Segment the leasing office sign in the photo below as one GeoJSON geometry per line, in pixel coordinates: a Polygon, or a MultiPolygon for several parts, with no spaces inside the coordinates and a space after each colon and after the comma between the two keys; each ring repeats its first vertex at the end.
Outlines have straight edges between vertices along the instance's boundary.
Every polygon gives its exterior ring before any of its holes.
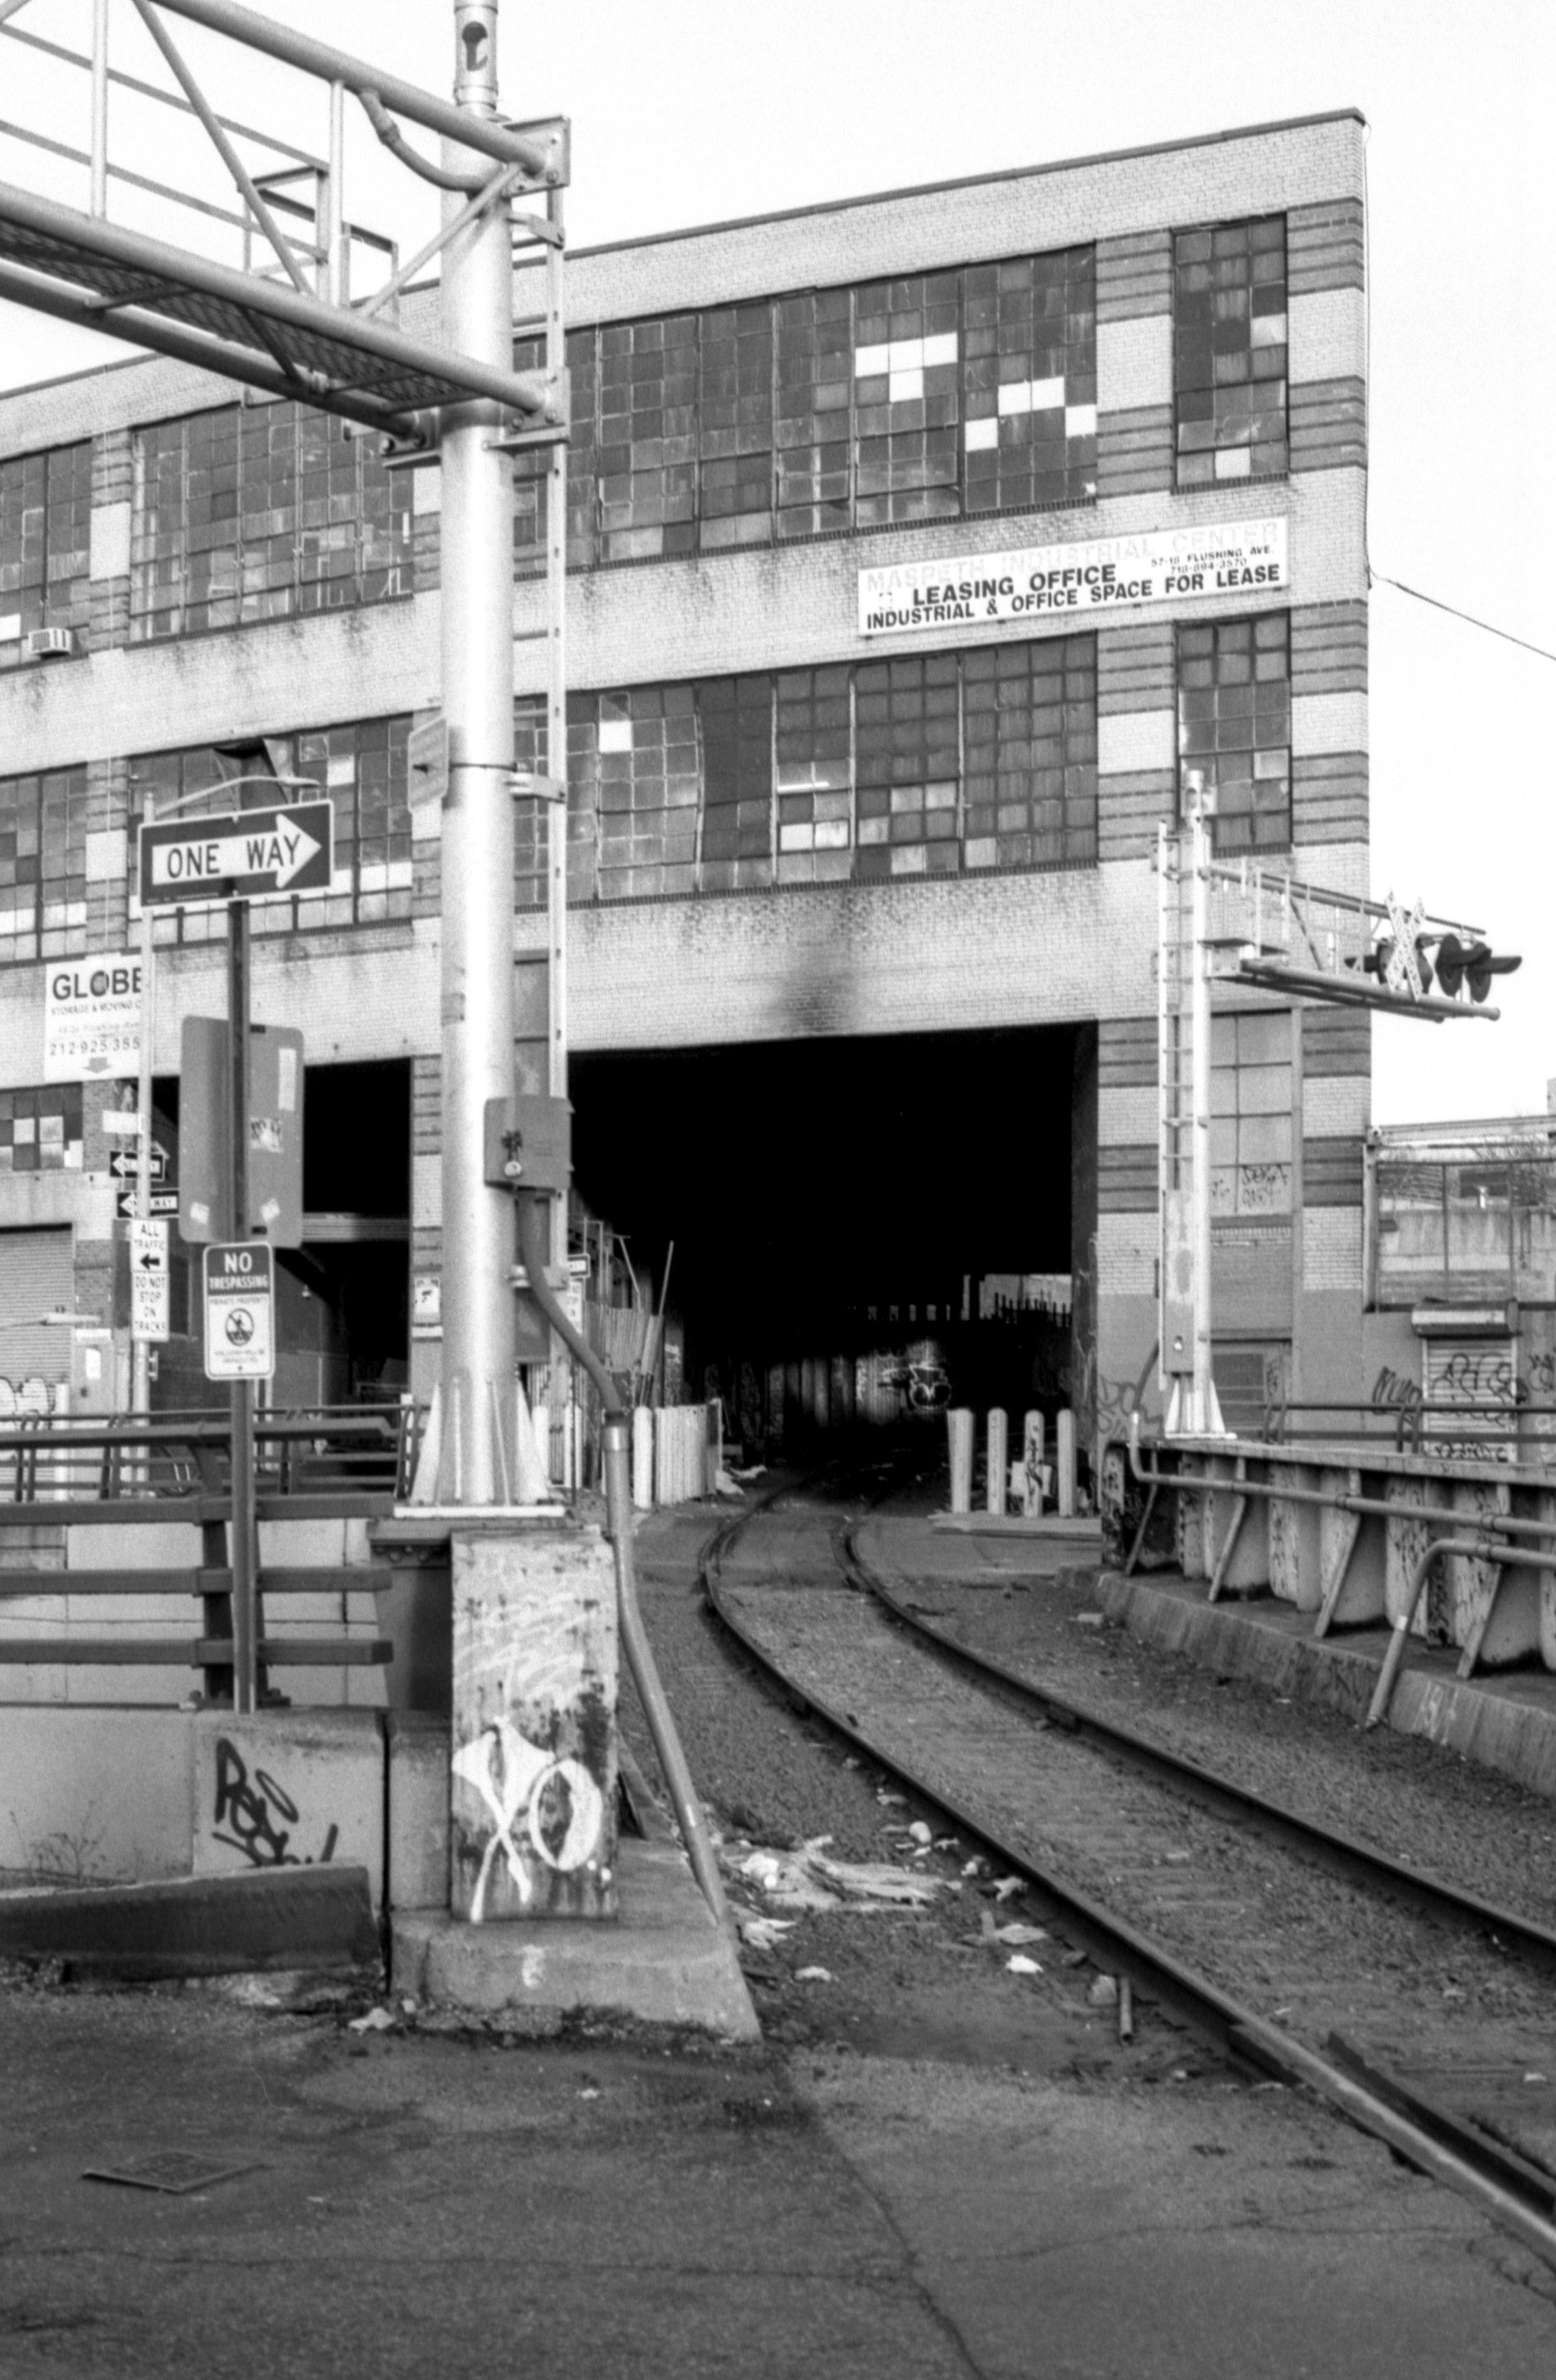
{"type": "Polygon", "coordinates": [[[863,636],[1050,616],[1080,619],[1108,609],[1224,594],[1247,595],[1288,586],[1287,521],[1279,516],[1149,530],[1129,535],[866,568],[858,573],[859,631],[863,636]]]}

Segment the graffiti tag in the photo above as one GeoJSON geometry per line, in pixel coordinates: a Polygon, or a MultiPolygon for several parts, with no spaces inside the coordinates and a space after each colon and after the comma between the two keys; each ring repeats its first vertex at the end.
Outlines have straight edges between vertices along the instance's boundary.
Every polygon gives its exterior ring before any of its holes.
{"type": "Polygon", "coordinates": [[[522,1817],[529,1847],[546,1865],[564,1873],[589,1864],[600,1840],[604,1810],[602,1790],[583,1764],[572,1756],[557,1759],[525,1738],[505,1719],[485,1727],[478,1737],[453,1755],[454,1774],[475,1788],[492,1815],[494,1828],[484,1848],[470,1907],[471,1923],[482,1923],[488,1884],[496,1859],[501,1853],[521,1904],[528,1905],[534,1889],[514,1828],[522,1817]]]}
{"type": "MultiPolygon", "coordinates": [[[[316,1864],[290,1852],[291,1829],[299,1823],[300,1814],[297,1804],[266,1770],[256,1767],[251,1777],[238,1748],[224,1736],[217,1741],[213,1840],[239,1852],[256,1868],[316,1864]],[[286,1832],[277,1825],[277,1819],[286,1821],[286,1832]]],[[[338,1837],[338,1826],[330,1825],[318,1864],[331,1862],[338,1837]]]]}

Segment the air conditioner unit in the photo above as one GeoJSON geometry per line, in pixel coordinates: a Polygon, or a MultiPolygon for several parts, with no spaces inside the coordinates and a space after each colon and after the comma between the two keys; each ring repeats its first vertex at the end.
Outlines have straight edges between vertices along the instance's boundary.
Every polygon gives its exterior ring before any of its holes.
{"type": "Polygon", "coordinates": [[[79,650],[76,631],[68,627],[48,626],[27,633],[23,640],[23,658],[27,661],[44,661],[76,656],[79,650]]]}

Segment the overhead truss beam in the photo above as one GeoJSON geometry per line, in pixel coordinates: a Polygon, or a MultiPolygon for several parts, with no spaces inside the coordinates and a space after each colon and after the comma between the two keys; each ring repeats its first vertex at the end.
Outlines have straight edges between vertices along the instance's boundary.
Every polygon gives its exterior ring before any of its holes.
{"type": "Polygon", "coordinates": [[[558,424],[565,411],[561,378],[540,370],[516,373],[445,348],[425,345],[359,313],[74,210],[8,183],[0,183],[0,268],[6,268],[5,296],[255,385],[291,395],[311,405],[414,436],[421,430],[417,417],[431,408],[481,400],[516,416],[526,428],[558,424]]]}

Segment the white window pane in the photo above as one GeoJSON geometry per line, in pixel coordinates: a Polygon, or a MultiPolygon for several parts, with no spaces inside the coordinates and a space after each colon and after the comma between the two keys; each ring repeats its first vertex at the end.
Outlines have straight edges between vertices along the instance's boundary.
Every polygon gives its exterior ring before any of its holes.
{"type": "Polygon", "coordinates": [[[1032,383],[1026,382],[1015,382],[1001,385],[998,391],[998,410],[1001,415],[1024,414],[1031,409],[1032,398],[1032,383]]]}
{"type": "Polygon", "coordinates": [[[924,392],[923,369],[907,370],[893,370],[890,374],[888,387],[889,400],[893,403],[912,401],[922,397],[924,392]]]}
{"type": "Polygon", "coordinates": [[[985,419],[968,421],[966,425],[965,444],[967,451],[978,451],[996,447],[998,443],[998,419],[992,416],[985,419]]]}
{"type": "Polygon", "coordinates": [[[855,355],[855,371],[857,376],[874,376],[886,373],[890,368],[889,359],[890,350],[885,344],[858,347],[855,355]]]}
{"type": "Polygon", "coordinates": [[[922,344],[923,348],[922,360],[926,367],[955,362],[957,354],[957,341],[955,333],[945,333],[926,338],[922,344]]]}

